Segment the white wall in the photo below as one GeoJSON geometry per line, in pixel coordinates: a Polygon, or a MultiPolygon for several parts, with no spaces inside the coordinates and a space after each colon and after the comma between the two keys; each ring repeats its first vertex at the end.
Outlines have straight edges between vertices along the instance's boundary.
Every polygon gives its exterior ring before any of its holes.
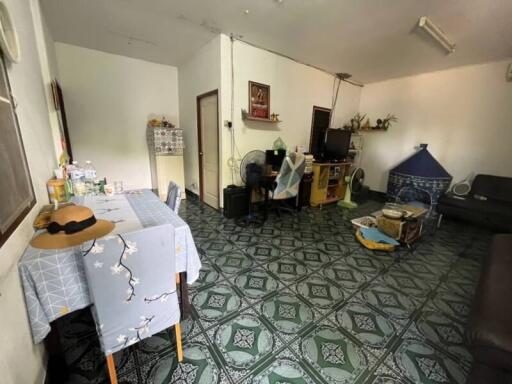
{"type": "Polygon", "coordinates": [[[469,66],[370,84],[364,87],[361,97],[360,111],[368,114],[372,121],[389,113],[395,114],[399,120],[386,132],[373,132],[365,133],[365,145],[362,166],[366,172],[366,182],[372,190],[386,191],[388,170],[414,152],[414,147],[421,143],[428,143],[428,149],[457,181],[467,176],[470,172],[483,173],[512,177],[512,83],[505,81],[505,73],[510,60],[499,62],[469,66]]]}
{"type": "Polygon", "coordinates": [[[213,39],[199,50],[188,60],[179,67],[179,94],[180,104],[179,108],[180,120],[180,128],[182,128],[184,133],[185,149],[184,153],[185,173],[185,184],[187,189],[199,194],[199,170],[198,147],[197,115],[196,98],[200,95],[216,89],[219,90],[219,104],[221,101],[220,90],[221,86],[220,59],[220,35],[213,39]]]}
{"type": "Polygon", "coordinates": [[[152,186],[148,151],[146,139],[146,126],[148,118],[151,114],[166,115],[172,123],[178,124],[178,73],[176,67],[152,63],[61,43],[56,43],[56,51],[60,77],[66,107],[71,143],[74,159],[83,162],[90,159],[95,166],[99,177],[105,176],[109,182],[122,180],[125,189],[148,188],[152,186]]]}
{"type": "Polygon", "coordinates": [[[0,249],[0,327],[1,331],[0,342],[0,368],[2,384],[22,384],[43,383],[45,368],[45,354],[42,345],[35,346],[32,341],[22,289],[16,264],[33,234],[32,223],[41,206],[48,203],[45,183],[52,175],[52,171],[56,166],[55,154],[46,100],[44,83],[40,59],[38,54],[39,30],[34,27],[33,16],[40,25],[40,15],[37,2],[13,0],[3,0],[11,12],[19,34],[22,57],[21,63],[7,66],[13,91],[18,103],[17,113],[24,146],[36,196],[37,204],[17,229],[0,249]]]}
{"type": "MultiPolygon", "coordinates": [[[[331,108],[333,76],[325,72],[235,40],[233,50],[234,78],[234,113],[233,120],[237,150],[234,156],[240,160],[248,152],[255,149],[264,150],[272,148],[273,142],[280,136],[289,148],[294,150],[297,145],[309,146],[313,106],[331,108]],[[280,124],[272,124],[242,120],[241,109],[248,110],[248,84],[249,80],[270,85],[271,113],[279,113],[280,124]]],[[[361,88],[342,82],[333,126],[340,126],[352,117],[358,110],[361,88]]],[[[231,120],[231,74],[230,39],[225,35],[222,40],[222,79],[223,96],[222,115],[223,120],[231,120]]],[[[224,148],[222,160],[223,176],[223,186],[231,184],[231,174],[227,162],[230,156],[230,133],[228,128],[222,127],[224,148]]],[[[239,183],[239,170],[236,170],[235,183],[239,183]]]]}
{"type": "Polygon", "coordinates": [[[36,38],[41,66],[42,75],[44,83],[48,111],[56,159],[59,159],[62,152],[62,138],[63,136],[58,115],[54,105],[53,96],[51,85],[52,81],[58,78],[58,68],[57,66],[54,42],[51,33],[39,8],[39,0],[30,0],[33,8],[39,16],[34,18],[34,26],[36,33],[36,38]]]}

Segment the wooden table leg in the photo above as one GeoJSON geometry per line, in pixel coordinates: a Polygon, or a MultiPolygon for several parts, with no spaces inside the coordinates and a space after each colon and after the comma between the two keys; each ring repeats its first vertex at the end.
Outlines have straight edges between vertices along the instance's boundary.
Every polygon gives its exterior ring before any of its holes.
{"type": "Polygon", "coordinates": [[[181,314],[181,320],[186,319],[190,317],[192,312],[189,297],[188,291],[187,276],[186,272],[182,272],[177,274],[177,283],[179,286],[180,292],[181,314]],[[178,278],[178,274],[180,277],[178,278]]]}
{"type": "Polygon", "coordinates": [[[118,384],[114,360],[112,354],[111,354],[106,357],[107,361],[107,365],[110,381],[111,384],[118,384]]]}

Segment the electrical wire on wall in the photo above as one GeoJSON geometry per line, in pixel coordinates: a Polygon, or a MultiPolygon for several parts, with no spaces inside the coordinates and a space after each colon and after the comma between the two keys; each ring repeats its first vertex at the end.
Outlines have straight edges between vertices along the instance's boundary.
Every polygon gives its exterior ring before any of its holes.
{"type": "Polygon", "coordinates": [[[232,33],[230,36],[230,49],[231,71],[231,112],[230,110],[231,118],[230,116],[231,123],[230,134],[231,155],[227,162],[229,168],[231,172],[231,178],[232,184],[236,185],[238,181],[236,177],[237,172],[239,169],[238,165],[241,160],[241,155],[239,150],[236,144],[235,129],[234,120],[235,98],[235,83],[234,60],[234,44],[236,40],[232,33]]]}

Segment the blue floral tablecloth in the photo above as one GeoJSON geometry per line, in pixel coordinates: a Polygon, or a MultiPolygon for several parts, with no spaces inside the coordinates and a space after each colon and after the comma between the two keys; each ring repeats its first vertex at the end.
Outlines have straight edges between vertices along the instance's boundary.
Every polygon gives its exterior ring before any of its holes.
{"type": "MultiPolygon", "coordinates": [[[[19,266],[33,339],[38,344],[50,332],[50,322],[68,313],[85,307],[91,304],[83,263],[81,246],[55,250],[43,250],[28,246],[19,262],[19,266]]],[[[145,228],[157,227],[163,224],[170,224],[173,229],[169,235],[174,235],[176,272],[187,272],[187,281],[190,285],[198,278],[201,264],[189,226],[154,194],[148,190],[141,190],[113,196],[91,196],[74,199],[76,203],[87,206],[93,210],[96,218],[114,221],[116,226],[112,234],[125,234],[145,228]]],[[[143,241],[139,245],[142,253],[146,249],[151,250],[150,246],[145,247],[143,241]]]]}

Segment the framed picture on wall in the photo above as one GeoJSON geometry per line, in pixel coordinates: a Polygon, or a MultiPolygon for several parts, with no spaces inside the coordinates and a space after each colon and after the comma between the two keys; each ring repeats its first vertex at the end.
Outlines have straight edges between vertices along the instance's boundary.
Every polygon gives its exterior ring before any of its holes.
{"type": "Polygon", "coordinates": [[[257,118],[266,119],[270,119],[270,86],[263,84],[249,81],[249,116],[257,118]]]}

